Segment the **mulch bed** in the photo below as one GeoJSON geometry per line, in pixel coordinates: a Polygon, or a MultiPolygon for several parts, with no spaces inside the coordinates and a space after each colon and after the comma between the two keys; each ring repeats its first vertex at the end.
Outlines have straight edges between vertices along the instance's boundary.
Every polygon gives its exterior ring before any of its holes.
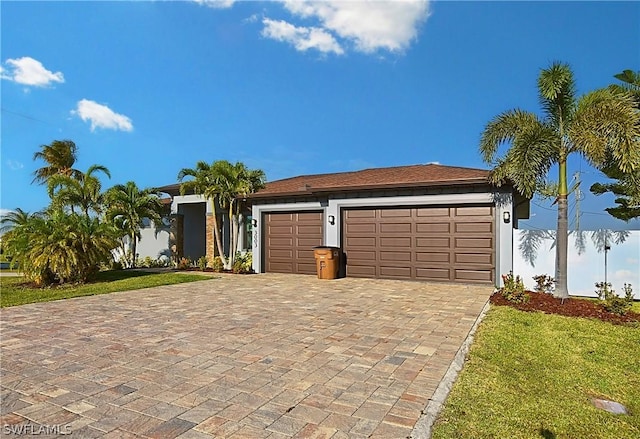
{"type": "Polygon", "coordinates": [[[495,305],[510,306],[519,310],[530,312],[538,311],[549,314],[555,314],[572,317],[594,318],[615,324],[624,324],[640,322],[640,313],[629,311],[624,315],[615,314],[607,311],[597,302],[589,300],[573,298],[562,300],[546,293],[528,292],[530,299],[527,303],[513,303],[505,299],[500,292],[496,292],[490,298],[490,302],[495,305]]]}

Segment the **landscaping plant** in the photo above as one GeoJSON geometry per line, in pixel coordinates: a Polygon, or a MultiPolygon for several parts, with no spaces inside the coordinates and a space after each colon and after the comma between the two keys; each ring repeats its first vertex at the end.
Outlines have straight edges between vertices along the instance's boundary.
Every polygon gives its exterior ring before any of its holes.
{"type": "Polygon", "coordinates": [[[631,309],[633,302],[633,296],[632,285],[625,283],[623,288],[625,295],[624,297],[620,297],[612,288],[611,283],[599,282],[595,284],[598,297],[602,306],[609,312],[622,315],[626,314],[631,309]]]}
{"type": "Polygon", "coordinates": [[[518,275],[514,277],[513,272],[508,272],[510,273],[506,275],[502,275],[502,278],[504,286],[500,291],[503,297],[511,302],[516,303],[523,303],[529,301],[529,295],[525,291],[525,287],[523,282],[520,276],[518,275]]]}
{"type": "Polygon", "coordinates": [[[555,288],[555,279],[551,276],[544,274],[532,276],[536,283],[535,290],[537,292],[552,294],[555,288]]]}

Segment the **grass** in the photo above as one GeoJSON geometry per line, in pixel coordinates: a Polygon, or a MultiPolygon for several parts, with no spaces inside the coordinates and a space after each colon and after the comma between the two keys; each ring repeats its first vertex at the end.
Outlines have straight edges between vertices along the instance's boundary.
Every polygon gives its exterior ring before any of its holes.
{"type": "Polygon", "coordinates": [[[122,271],[107,271],[99,273],[96,282],[80,285],[65,285],[56,287],[37,289],[23,285],[24,281],[23,277],[0,277],[0,307],[6,307],[39,302],[44,302],[75,297],[95,295],[167,285],[210,279],[212,277],[197,274],[177,273],[172,272],[160,273],[150,273],[146,272],[121,270],[122,271]]]}
{"type": "Polygon", "coordinates": [[[594,320],[524,312],[507,307],[492,307],[478,330],[466,364],[457,381],[435,426],[433,439],[456,438],[570,438],[599,439],[640,438],[640,328],[636,326],[618,326],[594,320]],[[624,404],[631,414],[627,416],[611,414],[593,407],[590,399],[595,397],[613,400],[624,404]]]}

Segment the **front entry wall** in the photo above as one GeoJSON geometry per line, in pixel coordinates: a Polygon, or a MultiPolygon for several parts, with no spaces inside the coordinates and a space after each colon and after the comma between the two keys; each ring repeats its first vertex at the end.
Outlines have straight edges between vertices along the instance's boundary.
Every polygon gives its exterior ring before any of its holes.
{"type": "Polygon", "coordinates": [[[347,276],[398,279],[462,282],[475,282],[490,283],[494,282],[495,264],[494,257],[495,249],[493,208],[489,205],[457,207],[453,206],[343,209],[342,245],[347,259],[347,276]]]}
{"type": "Polygon", "coordinates": [[[316,270],[313,247],[323,245],[323,212],[315,212],[277,212],[265,213],[263,218],[265,238],[264,242],[265,272],[315,274],[316,270]]]}

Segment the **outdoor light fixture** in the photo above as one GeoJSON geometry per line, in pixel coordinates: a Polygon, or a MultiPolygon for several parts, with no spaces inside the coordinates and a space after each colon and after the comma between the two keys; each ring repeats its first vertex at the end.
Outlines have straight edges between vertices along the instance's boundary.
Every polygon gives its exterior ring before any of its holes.
{"type": "Polygon", "coordinates": [[[510,212],[506,211],[504,212],[503,213],[503,220],[505,223],[509,223],[511,219],[511,215],[510,212]]]}
{"type": "Polygon", "coordinates": [[[256,227],[257,225],[257,219],[252,219],[251,223],[253,227],[256,227]]]}
{"type": "Polygon", "coordinates": [[[334,225],[335,223],[335,216],[333,215],[329,215],[328,217],[328,221],[330,225],[334,225]]]}

